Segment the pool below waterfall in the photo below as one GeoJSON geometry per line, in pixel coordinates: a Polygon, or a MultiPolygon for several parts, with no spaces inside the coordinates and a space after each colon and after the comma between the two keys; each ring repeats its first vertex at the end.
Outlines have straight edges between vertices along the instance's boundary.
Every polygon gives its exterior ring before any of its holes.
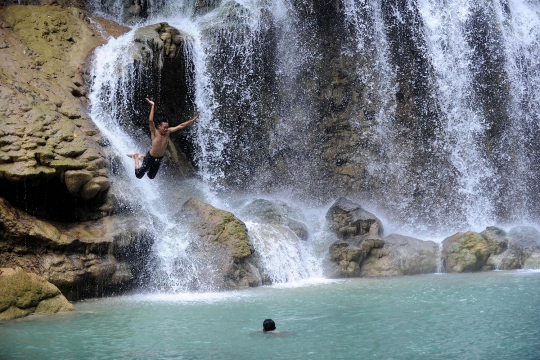
{"type": "Polygon", "coordinates": [[[496,271],[486,273],[464,274],[440,274],[376,279],[324,280],[293,285],[264,287],[235,292],[163,294],[142,294],[75,302],[76,312],[47,316],[32,316],[16,321],[0,323],[0,359],[246,359],[267,358],[300,359],[540,359],[540,271],[496,271]],[[275,319],[279,334],[266,334],[259,331],[265,318],[275,319]]]}

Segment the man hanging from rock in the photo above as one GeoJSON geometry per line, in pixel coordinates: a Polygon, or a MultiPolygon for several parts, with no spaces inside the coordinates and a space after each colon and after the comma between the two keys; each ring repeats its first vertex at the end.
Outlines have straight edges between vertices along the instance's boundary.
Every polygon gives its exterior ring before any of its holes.
{"type": "Polygon", "coordinates": [[[170,134],[186,127],[190,125],[199,117],[200,113],[190,120],[170,128],[167,121],[162,119],[154,123],[154,102],[146,98],[146,100],[151,106],[149,118],[149,125],[152,142],[152,148],[143,156],[138,153],[128,154],[127,156],[134,159],[135,167],[135,176],[140,179],[147,173],[148,178],[153,179],[156,175],[158,171],[167,146],[170,134]],[[139,165],[140,160],[142,160],[142,165],[139,165]]]}

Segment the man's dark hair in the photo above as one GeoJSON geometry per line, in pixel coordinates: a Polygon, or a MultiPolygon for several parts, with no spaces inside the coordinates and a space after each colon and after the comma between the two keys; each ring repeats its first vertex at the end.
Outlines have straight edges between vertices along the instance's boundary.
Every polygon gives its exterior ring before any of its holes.
{"type": "Polygon", "coordinates": [[[275,322],[271,319],[265,319],[263,323],[263,330],[266,331],[272,331],[276,329],[275,322]]]}
{"type": "Polygon", "coordinates": [[[161,126],[162,123],[169,123],[168,119],[166,118],[158,118],[160,119],[156,119],[154,120],[155,126],[156,128],[160,126],[161,126]]]}

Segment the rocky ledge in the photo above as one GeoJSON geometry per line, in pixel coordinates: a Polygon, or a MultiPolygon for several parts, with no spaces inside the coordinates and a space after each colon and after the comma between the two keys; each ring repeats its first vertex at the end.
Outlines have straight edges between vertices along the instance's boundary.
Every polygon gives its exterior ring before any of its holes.
{"type": "Polygon", "coordinates": [[[381,222],[376,216],[363,209],[359,204],[341,197],[332,205],[326,216],[331,229],[340,239],[330,246],[331,265],[328,271],[328,276],[336,278],[344,277],[409,275],[440,272],[466,272],[498,270],[529,269],[540,269],[540,232],[534,228],[523,226],[512,228],[507,232],[500,228],[492,226],[479,233],[471,231],[457,233],[445,239],[440,245],[433,241],[426,241],[397,234],[383,235],[381,222]]]}

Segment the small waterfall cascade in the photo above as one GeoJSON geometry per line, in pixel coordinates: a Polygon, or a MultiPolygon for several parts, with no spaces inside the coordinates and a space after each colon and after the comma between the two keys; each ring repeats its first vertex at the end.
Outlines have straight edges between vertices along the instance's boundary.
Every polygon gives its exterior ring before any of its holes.
{"type": "Polygon", "coordinates": [[[530,154],[538,154],[538,148],[535,144],[538,133],[538,91],[537,87],[538,71],[538,46],[540,25],[538,5],[530,1],[456,2],[425,0],[419,2],[419,9],[424,21],[428,50],[433,68],[438,102],[442,117],[445,121],[439,147],[448,151],[451,163],[457,174],[458,194],[461,199],[461,210],[467,223],[479,227],[495,223],[503,218],[508,222],[533,219],[537,207],[529,202],[536,192],[537,182],[532,179],[536,166],[530,154]]]}
{"type": "MultiPolygon", "coordinates": [[[[396,103],[394,95],[396,91],[396,70],[389,62],[389,46],[385,31],[385,26],[381,11],[381,3],[377,0],[367,0],[361,1],[347,0],[343,2],[345,21],[353,28],[352,37],[356,44],[353,48],[344,48],[342,52],[347,53],[359,54],[359,63],[364,65],[358,67],[357,73],[362,82],[366,84],[372,101],[379,104],[374,119],[374,136],[381,138],[388,138],[393,132],[392,126],[396,103]]],[[[362,126],[353,120],[353,126],[358,128],[362,126]]],[[[372,166],[379,166],[382,164],[375,164],[372,166]]]]}
{"type": "Polygon", "coordinates": [[[120,207],[126,208],[134,212],[135,216],[140,216],[153,233],[154,238],[159,239],[154,246],[154,254],[157,262],[153,278],[155,288],[167,290],[183,290],[205,287],[197,286],[197,274],[198,264],[191,261],[187,252],[189,234],[172,220],[174,213],[177,209],[173,200],[168,193],[170,189],[165,182],[158,178],[151,180],[145,177],[139,180],[134,177],[134,161],[125,155],[136,152],[144,154],[151,146],[149,137],[131,125],[126,117],[127,110],[133,107],[133,89],[141,79],[140,74],[144,71],[133,63],[133,31],[117,39],[112,39],[105,45],[96,50],[92,73],[93,81],[90,93],[91,109],[91,117],[102,133],[106,136],[111,148],[113,170],[116,180],[115,190],[120,200],[120,207]]]}

